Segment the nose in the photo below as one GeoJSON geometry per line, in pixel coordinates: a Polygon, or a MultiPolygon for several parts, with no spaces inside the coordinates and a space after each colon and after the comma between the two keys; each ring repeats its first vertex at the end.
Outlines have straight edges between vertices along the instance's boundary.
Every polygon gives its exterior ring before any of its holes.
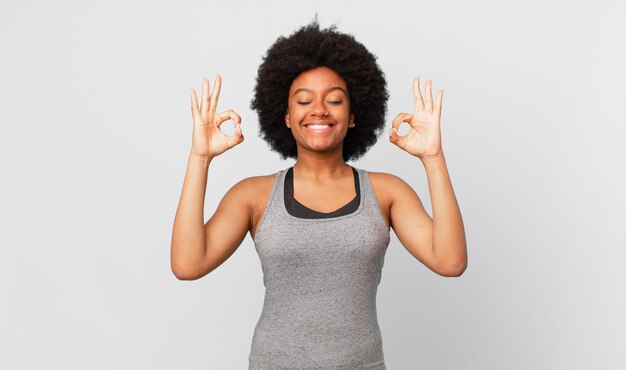
{"type": "Polygon", "coordinates": [[[323,102],[315,102],[313,108],[312,106],[311,114],[312,116],[323,117],[328,115],[328,112],[323,102]]]}

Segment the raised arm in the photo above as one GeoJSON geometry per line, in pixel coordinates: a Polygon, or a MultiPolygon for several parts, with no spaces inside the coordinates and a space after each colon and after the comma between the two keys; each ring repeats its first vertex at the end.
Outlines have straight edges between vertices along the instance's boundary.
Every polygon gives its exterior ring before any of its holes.
{"type": "Polygon", "coordinates": [[[416,109],[414,114],[401,113],[393,120],[390,137],[390,141],[422,161],[427,175],[433,214],[432,219],[428,216],[415,192],[404,181],[397,181],[390,211],[394,229],[399,239],[409,252],[432,270],[443,276],[460,276],[467,267],[467,252],[464,228],[461,213],[453,189],[441,145],[440,128],[440,119],[443,95],[443,90],[438,91],[436,101],[433,108],[431,80],[426,80],[426,96],[425,103],[421,96],[419,77],[413,81],[413,90],[416,109]],[[403,122],[407,122],[411,126],[409,134],[401,136],[397,133],[399,126],[403,122]]]}
{"type": "Polygon", "coordinates": [[[244,140],[240,125],[241,119],[232,109],[219,114],[215,113],[221,86],[221,78],[218,74],[210,96],[208,80],[203,79],[203,93],[200,108],[195,91],[191,88],[190,92],[193,122],[192,148],[189,157],[182,191],[174,221],[171,244],[171,270],[177,278],[183,280],[191,280],[200,278],[216,268],[228,258],[240,244],[249,228],[250,223],[248,197],[244,195],[246,189],[244,180],[231,188],[223,198],[213,216],[204,225],[204,203],[210,163],[216,157],[244,140]],[[236,129],[232,137],[221,133],[220,125],[230,119],[234,120],[236,129]]]}

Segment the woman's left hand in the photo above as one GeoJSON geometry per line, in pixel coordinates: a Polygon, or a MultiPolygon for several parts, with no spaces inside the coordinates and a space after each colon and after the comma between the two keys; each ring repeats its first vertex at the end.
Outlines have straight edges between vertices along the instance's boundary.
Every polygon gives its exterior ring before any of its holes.
{"type": "Polygon", "coordinates": [[[435,104],[433,105],[431,80],[426,80],[426,100],[424,101],[421,94],[419,77],[416,77],[413,82],[413,92],[416,109],[414,114],[402,113],[398,114],[393,121],[390,136],[390,141],[402,149],[415,156],[423,160],[432,157],[436,157],[442,154],[440,127],[440,121],[443,93],[443,89],[437,92],[435,104]],[[399,127],[402,122],[407,122],[411,127],[409,133],[402,136],[398,135],[398,131],[399,127]]]}

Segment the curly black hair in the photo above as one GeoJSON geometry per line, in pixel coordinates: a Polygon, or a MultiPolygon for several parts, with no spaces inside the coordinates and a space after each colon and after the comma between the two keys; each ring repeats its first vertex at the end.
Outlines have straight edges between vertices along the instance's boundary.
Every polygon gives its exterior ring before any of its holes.
{"type": "Polygon", "coordinates": [[[260,128],[259,136],[269,144],[272,151],[278,152],[282,159],[291,158],[297,159],[297,147],[295,139],[284,121],[288,103],[289,90],[294,79],[303,72],[321,66],[330,68],[343,78],[348,88],[351,110],[355,117],[356,126],[348,131],[343,143],[343,158],[346,162],[360,157],[374,144],[384,129],[388,95],[384,74],[377,64],[376,57],[351,35],[338,32],[335,25],[321,30],[316,16],[311,23],[295,31],[288,37],[280,36],[268,50],[258,71],[251,108],[258,112],[260,128]]]}

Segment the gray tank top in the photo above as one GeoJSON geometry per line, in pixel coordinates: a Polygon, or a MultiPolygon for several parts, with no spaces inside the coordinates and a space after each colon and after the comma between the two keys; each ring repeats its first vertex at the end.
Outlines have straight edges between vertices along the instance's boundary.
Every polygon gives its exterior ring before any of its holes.
{"type": "Polygon", "coordinates": [[[254,331],[249,359],[249,370],[304,369],[322,369],[345,370],[367,369],[386,370],[381,335],[377,320],[376,295],[381,278],[384,257],[390,240],[389,232],[366,170],[355,168],[358,173],[360,196],[358,208],[352,213],[326,218],[300,218],[289,213],[285,207],[284,184],[287,169],[278,172],[262,218],[253,239],[262,266],[265,295],[263,309],[254,331]]]}

